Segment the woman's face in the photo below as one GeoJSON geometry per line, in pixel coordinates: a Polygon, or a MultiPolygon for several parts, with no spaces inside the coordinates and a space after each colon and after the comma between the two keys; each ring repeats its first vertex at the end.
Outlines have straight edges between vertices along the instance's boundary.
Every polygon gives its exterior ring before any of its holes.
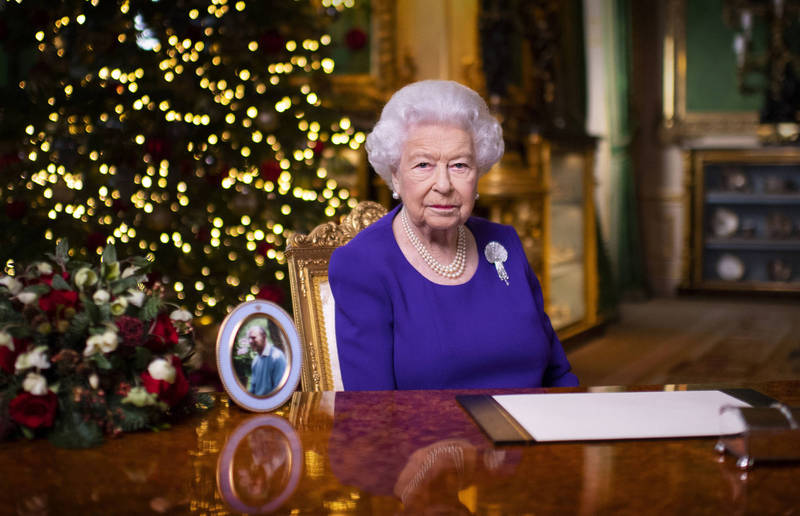
{"type": "Polygon", "coordinates": [[[392,176],[393,188],[401,197],[411,222],[424,236],[436,231],[454,229],[466,222],[473,209],[478,176],[475,164],[473,141],[470,134],[462,129],[451,125],[425,124],[412,127],[408,135],[397,171],[392,176]]]}

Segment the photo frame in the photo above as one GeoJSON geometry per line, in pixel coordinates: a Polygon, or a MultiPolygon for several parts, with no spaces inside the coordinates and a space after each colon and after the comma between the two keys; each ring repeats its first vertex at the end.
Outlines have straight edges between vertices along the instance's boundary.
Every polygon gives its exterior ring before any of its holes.
{"type": "Polygon", "coordinates": [[[291,496],[298,486],[303,467],[303,451],[301,442],[295,430],[287,420],[278,416],[269,414],[251,417],[239,425],[226,441],[220,453],[217,465],[217,487],[223,499],[233,510],[247,514],[261,514],[275,511],[291,496]]]}
{"type": "Polygon", "coordinates": [[[224,388],[232,400],[242,408],[256,412],[267,412],[282,406],[297,388],[300,377],[302,364],[302,350],[299,336],[291,316],[277,304],[264,300],[254,300],[240,304],[231,311],[221,324],[216,345],[216,355],[218,371],[224,388]]]}

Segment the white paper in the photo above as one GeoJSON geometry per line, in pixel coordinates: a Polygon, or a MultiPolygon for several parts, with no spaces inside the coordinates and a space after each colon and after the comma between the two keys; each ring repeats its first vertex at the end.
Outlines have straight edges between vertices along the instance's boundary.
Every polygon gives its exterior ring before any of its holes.
{"type": "Polygon", "coordinates": [[[660,391],[656,392],[630,392],[500,395],[492,397],[537,441],[560,441],[715,436],[720,434],[720,408],[729,405],[746,407],[750,405],[721,391],[660,391]]]}

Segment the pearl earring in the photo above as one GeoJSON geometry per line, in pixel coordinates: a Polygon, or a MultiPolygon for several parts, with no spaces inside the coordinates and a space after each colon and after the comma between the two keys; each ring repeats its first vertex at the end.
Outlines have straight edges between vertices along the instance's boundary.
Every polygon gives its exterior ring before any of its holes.
{"type": "Polygon", "coordinates": [[[396,200],[400,199],[400,197],[398,193],[396,192],[392,192],[392,198],[396,200]]]}
{"type": "Polygon", "coordinates": [[[480,195],[477,193],[476,192],[474,199],[477,200],[479,199],[480,195]]]}

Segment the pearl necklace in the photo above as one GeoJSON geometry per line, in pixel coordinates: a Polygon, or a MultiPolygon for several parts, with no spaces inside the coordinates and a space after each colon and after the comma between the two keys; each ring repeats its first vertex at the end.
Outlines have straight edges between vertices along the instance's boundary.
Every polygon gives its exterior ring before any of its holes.
{"type": "Polygon", "coordinates": [[[412,229],[409,222],[405,208],[401,212],[401,218],[403,226],[408,237],[412,244],[428,266],[435,272],[442,276],[452,279],[460,277],[464,273],[466,262],[466,230],[462,224],[458,228],[456,255],[452,263],[445,265],[436,260],[420,240],[412,229]]]}

